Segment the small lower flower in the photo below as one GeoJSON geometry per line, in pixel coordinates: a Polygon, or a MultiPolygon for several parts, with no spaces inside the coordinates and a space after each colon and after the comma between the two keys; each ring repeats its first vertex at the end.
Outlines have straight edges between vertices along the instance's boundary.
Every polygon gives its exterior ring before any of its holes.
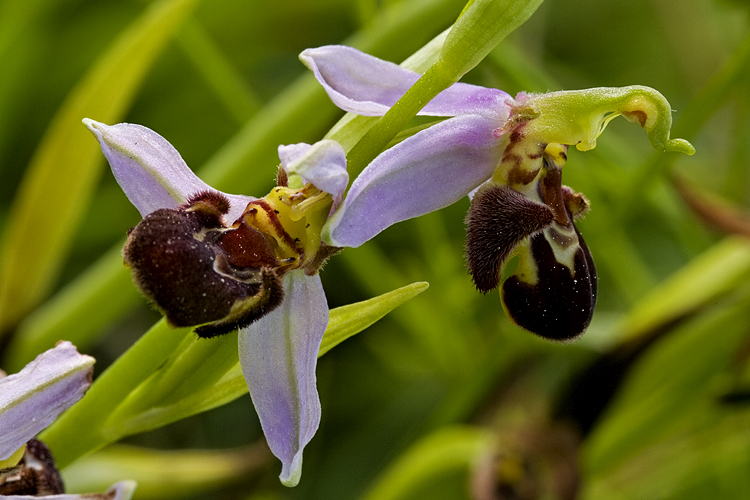
{"type": "Polygon", "coordinates": [[[18,373],[0,379],[0,459],[0,468],[7,467],[16,455],[16,462],[23,453],[22,448],[24,444],[48,426],[66,409],[82,398],[92,381],[94,358],[79,354],[74,346],[68,341],[58,343],[54,348],[41,354],[18,373]]]}
{"type": "MultiPolygon", "coordinates": [[[[466,253],[469,271],[479,292],[486,293],[499,287],[504,266],[512,256],[518,256],[518,268],[501,287],[502,304],[509,317],[520,327],[552,340],[570,340],[582,334],[591,322],[597,295],[597,275],[591,255],[574,222],[588,211],[588,200],[561,183],[568,145],[584,151],[591,149],[610,120],[621,115],[643,127],[655,149],[693,154],[694,149],[686,140],[670,138],[671,108],[663,95],[647,87],[602,88],[534,94],[519,93],[514,99],[503,91],[458,83],[437,95],[419,114],[452,117],[429,126],[382,153],[370,163],[352,185],[343,204],[323,228],[323,240],[330,245],[356,247],[390,225],[448,206],[469,193],[474,193],[468,215],[466,253]]],[[[384,115],[421,75],[345,46],[328,46],[306,50],[300,55],[335,104],[346,111],[367,116],[384,115]]]]}
{"type": "Polygon", "coordinates": [[[281,483],[292,487],[300,480],[303,450],[316,431],[321,417],[315,378],[318,349],[328,321],[328,307],[317,270],[335,250],[320,241],[321,228],[340,200],[348,182],[344,150],[335,141],[322,141],[314,145],[301,144],[279,147],[281,162],[276,186],[263,198],[227,194],[214,190],[197,178],[170,144],[152,130],[131,123],[109,126],[86,119],[84,123],[96,136],[118,182],[144,218],[129,234],[122,254],[140,291],[164,314],[171,327],[194,327],[198,336],[209,338],[239,330],[239,349],[241,366],[271,451],[282,461],[281,483]]]}
{"type": "Polygon", "coordinates": [[[58,343],[55,347],[41,354],[18,373],[8,376],[0,372],[0,462],[0,497],[20,500],[44,496],[48,498],[62,500],[94,499],[129,500],[136,485],[131,480],[115,484],[106,494],[65,495],[63,482],[49,448],[34,437],[54,421],[62,412],[81,399],[91,384],[93,371],[94,358],[80,354],[70,342],[64,341],[58,343]]]}

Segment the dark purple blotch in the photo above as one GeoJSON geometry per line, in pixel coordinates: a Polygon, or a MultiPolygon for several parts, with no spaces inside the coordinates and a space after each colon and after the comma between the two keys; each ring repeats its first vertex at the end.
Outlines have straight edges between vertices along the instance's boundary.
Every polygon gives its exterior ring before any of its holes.
{"type": "Polygon", "coordinates": [[[556,261],[552,247],[543,233],[535,235],[531,241],[531,255],[537,267],[537,283],[533,285],[523,282],[515,275],[506,280],[502,288],[502,299],[507,312],[511,318],[517,325],[538,335],[553,340],[570,340],[584,333],[592,318],[597,296],[597,278],[594,263],[588,248],[577,229],[578,245],[574,259],[574,276],[566,266],[556,261]]]}

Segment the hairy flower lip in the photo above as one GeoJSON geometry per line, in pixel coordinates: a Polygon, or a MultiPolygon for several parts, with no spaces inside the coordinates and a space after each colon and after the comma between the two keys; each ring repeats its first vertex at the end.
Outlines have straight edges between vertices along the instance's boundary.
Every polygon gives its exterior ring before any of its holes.
{"type": "Polygon", "coordinates": [[[526,283],[514,275],[507,279],[502,287],[503,306],[510,318],[519,326],[531,332],[550,340],[565,341],[573,340],[582,334],[588,327],[592,319],[597,296],[597,276],[592,257],[585,242],[574,225],[578,239],[574,262],[574,275],[568,267],[558,262],[549,242],[543,233],[532,236],[530,248],[531,257],[537,264],[538,273],[535,285],[526,283]]]}

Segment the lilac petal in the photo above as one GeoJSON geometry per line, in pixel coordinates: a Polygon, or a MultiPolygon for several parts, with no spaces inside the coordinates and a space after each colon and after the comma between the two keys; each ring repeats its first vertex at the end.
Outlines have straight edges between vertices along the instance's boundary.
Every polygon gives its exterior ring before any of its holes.
{"type": "Polygon", "coordinates": [[[319,276],[306,276],[302,270],[295,270],[286,275],[284,279],[285,299],[281,306],[241,331],[239,337],[239,349],[240,361],[244,375],[270,449],[282,461],[281,482],[287,486],[296,486],[301,476],[302,456],[304,447],[311,440],[319,425],[321,410],[316,385],[315,371],[318,351],[328,320],[328,306],[319,276]]]}
{"type": "MultiPolygon", "coordinates": [[[[65,494],[44,496],[45,500],[130,500],[136,488],[136,482],[131,480],[121,481],[111,486],[105,493],[97,494],[65,494]]],[[[0,495],[0,498],[4,498],[16,500],[38,500],[39,496],[17,495],[4,496],[0,495]]]]}
{"type": "MultiPolygon", "coordinates": [[[[109,162],[114,176],[128,198],[144,217],[160,208],[168,208],[173,209],[187,202],[190,196],[212,188],[193,173],[184,161],[177,150],[164,138],[152,130],[137,124],[122,123],[111,126],[86,118],[82,121],[100,143],[102,151],[109,162]]],[[[256,198],[238,195],[225,195],[229,198],[231,208],[227,217],[230,222],[235,220],[244,210],[249,202],[256,198]]]]}
{"type": "Polygon", "coordinates": [[[352,184],[343,204],[324,226],[322,236],[327,245],[357,247],[370,239],[390,225],[443,208],[457,201],[489,178],[500,161],[504,144],[502,138],[494,136],[498,123],[486,117],[475,115],[465,115],[444,121],[418,133],[384,152],[373,161],[352,184]]]}
{"type": "MultiPolygon", "coordinates": [[[[300,54],[301,61],[311,69],[334,103],[343,110],[361,115],[378,116],[385,114],[392,105],[419,79],[421,75],[390,62],[384,61],[347,46],[326,46],[314,49],[307,49],[300,54]]],[[[456,116],[464,114],[482,114],[495,117],[503,121],[507,120],[513,100],[511,96],[502,91],[461,83],[457,83],[442,92],[424,107],[419,114],[433,116],[456,116]]]]}
{"type": "Polygon", "coordinates": [[[332,194],[335,200],[342,198],[348,183],[348,174],[346,170],[346,154],[340,144],[332,140],[323,140],[311,145],[303,143],[285,146],[279,146],[278,151],[282,166],[288,174],[296,174],[322,191],[332,194]]]}
{"type": "Polygon", "coordinates": [[[93,371],[94,358],[79,354],[74,345],[66,341],[60,343],[55,347],[41,354],[18,373],[6,377],[0,380],[0,455],[0,461],[7,459],[30,439],[53,422],[59,414],[76,402],[82,397],[90,385],[93,371]]]}

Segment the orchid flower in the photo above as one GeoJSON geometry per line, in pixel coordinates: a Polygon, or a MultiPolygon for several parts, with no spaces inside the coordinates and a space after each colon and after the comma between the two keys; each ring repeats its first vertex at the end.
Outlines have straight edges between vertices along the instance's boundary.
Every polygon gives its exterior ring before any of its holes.
{"type": "MultiPolygon", "coordinates": [[[[620,115],[646,129],[651,145],[660,150],[693,154],[694,149],[686,140],[670,139],[671,109],[665,98],[652,88],[639,86],[532,94],[520,93],[514,98],[500,90],[456,83],[430,101],[419,114],[452,118],[437,123],[400,142],[375,158],[354,181],[343,204],[323,227],[323,241],[332,246],[357,247],[392,224],[448,206],[468,194],[473,195],[467,219],[466,257],[476,288],[484,294],[499,287],[504,266],[515,255],[519,256],[517,270],[501,285],[501,299],[507,314],[517,325],[551,340],[569,340],[583,333],[591,321],[597,294],[597,278],[593,259],[573,221],[586,214],[589,204],[584,196],[561,184],[561,176],[569,144],[583,151],[595,148],[596,140],[610,120],[620,115]]],[[[345,46],[327,46],[303,51],[299,58],[310,68],[335,105],[348,112],[369,116],[384,115],[422,75],[345,46]]]]}
{"type": "Polygon", "coordinates": [[[76,349],[70,342],[64,341],[59,343],[53,348],[41,354],[18,373],[0,379],[0,430],[0,467],[24,446],[26,442],[53,422],[59,414],[76,402],[82,397],[90,385],[93,371],[94,358],[79,354],[76,349]]]}
{"type": "Polygon", "coordinates": [[[171,327],[194,327],[200,337],[208,338],[239,330],[239,356],[244,375],[270,449],[282,461],[281,482],[291,487],[300,480],[303,450],[319,426],[321,409],[316,386],[315,371],[319,347],[328,321],[328,307],[317,269],[336,250],[320,242],[321,230],[330,213],[337,206],[348,183],[345,154],[339,143],[332,141],[278,147],[281,162],[276,185],[265,198],[220,193],[195,176],[173,146],[154,131],[136,124],[106,125],[85,118],[84,123],[97,138],[120,186],[144,218],[130,231],[123,253],[138,288],[165,316],[171,327]]]}
{"type": "Polygon", "coordinates": [[[79,354],[71,342],[60,342],[53,348],[41,354],[18,373],[0,378],[0,471],[0,496],[24,493],[54,494],[63,492],[63,485],[48,448],[33,437],[49,425],[65,410],[80,399],[91,384],[94,358],[79,354]]]}

